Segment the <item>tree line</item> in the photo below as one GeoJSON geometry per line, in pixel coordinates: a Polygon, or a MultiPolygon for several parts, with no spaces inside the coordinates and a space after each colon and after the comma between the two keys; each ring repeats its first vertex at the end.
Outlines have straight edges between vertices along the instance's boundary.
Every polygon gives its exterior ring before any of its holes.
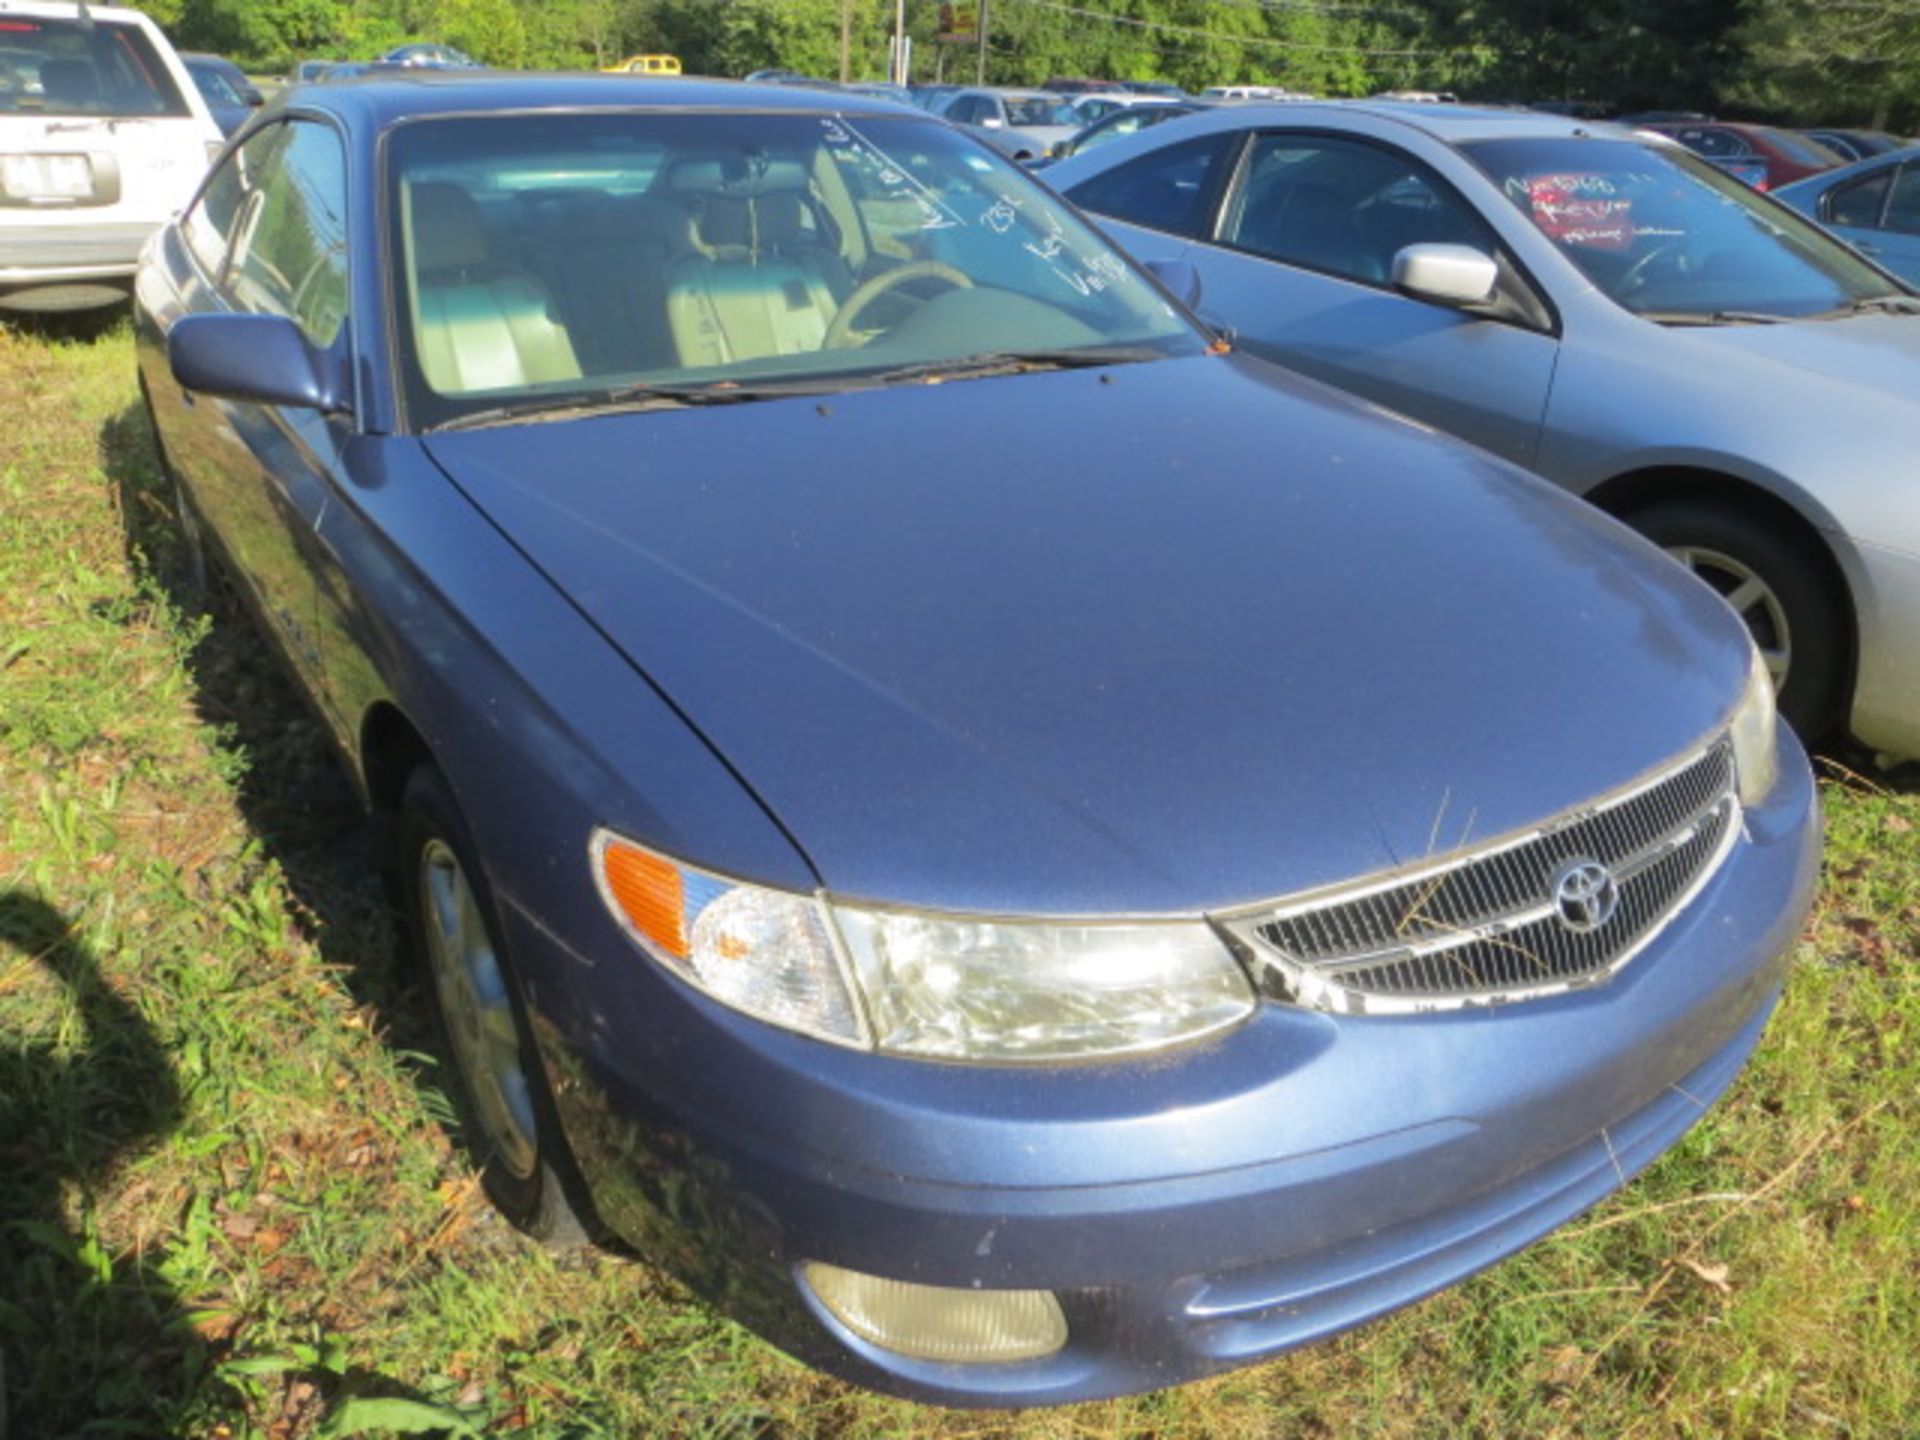
{"type": "MultiPolygon", "coordinates": [[[[1920,0],[988,0],[987,81],[1028,85],[1058,75],[1170,80],[1192,90],[1226,82],[1275,84],[1323,95],[1360,95],[1412,87],[1498,101],[1592,101],[1628,109],[1695,109],[1788,121],[1920,127],[1920,0]]],[[[837,79],[844,51],[851,79],[883,77],[896,0],[144,0],[181,46],[218,50],[261,70],[282,68],[298,57],[368,58],[407,40],[443,40],[490,64],[515,68],[588,69],[637,53],[676,53],[689,73],[733,76],[773,65],[837,79]]],[[[915,80],[974,79],[978,56],[969,34],[943,35],[942,24],[964,23],[978,4],[904,0],[915,80]]]]}

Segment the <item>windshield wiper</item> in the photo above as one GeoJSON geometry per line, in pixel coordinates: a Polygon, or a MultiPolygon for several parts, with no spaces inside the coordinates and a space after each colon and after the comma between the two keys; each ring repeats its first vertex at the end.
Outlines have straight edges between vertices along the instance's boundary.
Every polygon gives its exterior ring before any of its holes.
{"type": "Polygon", "coordinates": [[[750,402],[784,396],[820,392],[824,388],[817,379],[789,384],[774,382],[745,386],[730,382],[707,382],[695,384],[646,383],[520,401],[457,416],[428,428],[430,432],[477,428],[532,419],[557,419],[622,410],[635,411],[656,408],[700,407],[750,402]]]}
{"type": "Polygon", "coordinates": [[[1837,311],[1827,313],[1838,316],[1848,316],[1869,313],[1912,315],[1920,314],[1920,296],[1892,293],[1855,299],[1848,305],[1837,311]]]}
{"type": "Polygon", "coordinates": [[[1741,324],[1768,325],[1787,323],[1796,318],[1767,312],[1731,309],[1711,312],[1661,312],[1653,311],[1639,312],[1642,318],[1662,325],[1704,327],[1741,324]]]}
{"type": "Polygon", "coordinates": [[[997,350],[948,359],[920,362],[867,372],[860,378],[879,383],[935,382],[940,380],[1035,370],[1093,368],[1166,359],[1166,352],[1158,347],[1141,345],[1095,345],[1075,347],[997,350]]]}

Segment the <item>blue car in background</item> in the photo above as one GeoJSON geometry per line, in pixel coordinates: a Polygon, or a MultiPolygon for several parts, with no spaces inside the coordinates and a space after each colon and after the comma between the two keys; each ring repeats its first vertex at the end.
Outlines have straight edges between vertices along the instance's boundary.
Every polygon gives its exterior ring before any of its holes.
{"type": "Polygon", "coordinates": [[[1789,185],[1775,191],[1776,198],[1818,221],[1864,255],[1911,284],[1920,285],[1920,146],[1888,153],[1789,185]]]}
{"type": "Polygon", "coordinates": [[[1255,1361],[1409,1303],[1514,1251],[1621,1185],[1697,1121],[1760,1038],[1809,902],[1819,845],[1812,779],[1743,625],[1708,589],[1593,509],[1489,457],[1229,349],[1060,201],[958,130],[889,103],[796,88],[464,73],[304,88],[275,103],[150,250],[138,282],[139,371],[189,536],[224,567],[303,682],[383,832],[475,1155],[495,1202],[533,1235],[617,1234],[790,1353],[865,1385],[954,1405],[1049,1404],[1165,1385],[1255,1361]]]}
{"type": "Polygon", "coordinates": [[[194,52],[181,52],[180,58],[223,135],[230,136],[251,118],[252,110],[264,104],[264,96],[235,63],[217,55],[194,52]]]}

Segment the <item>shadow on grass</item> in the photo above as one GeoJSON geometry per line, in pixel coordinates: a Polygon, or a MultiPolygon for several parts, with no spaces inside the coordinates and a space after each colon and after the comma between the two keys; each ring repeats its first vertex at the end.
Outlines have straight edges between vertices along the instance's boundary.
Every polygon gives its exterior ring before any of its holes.
{"type": "Polygon", "coordinates": [[[116,1167],[172,1131],[181,1116],[180,1087],[159,1040],[138,1011],[103,982],[96,958],[74,937],[75,923],[30,890],[0,890],[0,979],[8,989],[55,981],[66,1012],[34,1035],[0,1027],[0,1325],[6,1374],[0,1381],[0,1432],[24,1440],[73,1434],[85,1427],[125,1434],[170,1434],[166,1419],[197,1386],[207,1353],[149,1255],[115,1256],[107,1253],[85,1218],[96,1190],[109,1182],[116,1167]]]}
{"type": "Polygon", "coordinates": [[[101,464],[116,487],[128,555],[136,574],[149,575],[183,614],[208,614],[212,622],[187,659],[196,710],[241,758],[235,797],[251,833],[281,872],[293,899],[295,920],[357,1002],[374,1009],[392,1042],[405,1053],[426,1048],[431,1026],[396,963],[398,924],[379,874],[372,829],[323,727],[268,638],[211,563],[205,583],[193,573],[145,408],[136,402],[106,421],[100,437],[101,464]]]}
{"type": "MultiPolygon", "coordinates": [[[[295,924],[387,1045],[399,1056],[451,1145],[459,1146],[460,1132],[435,1070],[419,1057],[434,1050],[430,1014],[400,961],[400,921],[379,867],[374,830],[318,716],[309,708],[296,679],[239,597],[210,562],[205,576],[194,572],[145,406],[136,401],[105,422],[99,437],[100,463],[115,487],[129,561],[135,574],[150,578],[180,612],[212,621],[186,659],[196,711],[240,758],[233,794],[251,835],[285,880],[295,924]]],[[[345,1405],[376,1399],[424,1400],[407,1386],[374,1372],[315,1369],[307,1377],[330,1404],[345,1405]]],[[[329,1330],[364,1297],[288,1292],[279,1297],[284,1318],[306,1318],[329,1330]]],[[[522,1243],[504,1221],[478,1228],[502,1246],[522,1243]]]]}
{"type": "Polygon", "coordinates": [[[89,343],[100,339],[130,320],[131,306],[125,301],[114,305],[78,311],[41,313],[19,312],[0,312],[0,325],[22,335],[50,342],[89,343]]]}

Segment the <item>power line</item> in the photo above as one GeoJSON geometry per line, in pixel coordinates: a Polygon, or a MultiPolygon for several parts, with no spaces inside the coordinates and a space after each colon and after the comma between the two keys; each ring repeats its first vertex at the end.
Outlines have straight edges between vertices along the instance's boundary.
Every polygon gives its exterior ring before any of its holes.
{"type": "Polygon", "coordinates": [[[1444,56],[1471,52],[1455,49],[1415,48],[1373,48],[1351,45],[1298,42],[1263,36],[1240,36],[1196,27],[1149,21],[1088,9],[1059,0],[1013,0],[1014,3],[1130,27],[1144,31],[1183,35],[1253,47],[1286,51],[1347,54],[1376,58],[1410,58],[1444,56]]]}
{"type": "Polygon", "coordinates": [[[1388,4],[1336,3],[1321,3],[1317,0],[1209,0],[1210,3],[1233,9],[1257,8],[1264,11],[1305,14],[1323,17],[1365,17],[1425,20],[1427,13],[1412,6],[1388,4]]]}

